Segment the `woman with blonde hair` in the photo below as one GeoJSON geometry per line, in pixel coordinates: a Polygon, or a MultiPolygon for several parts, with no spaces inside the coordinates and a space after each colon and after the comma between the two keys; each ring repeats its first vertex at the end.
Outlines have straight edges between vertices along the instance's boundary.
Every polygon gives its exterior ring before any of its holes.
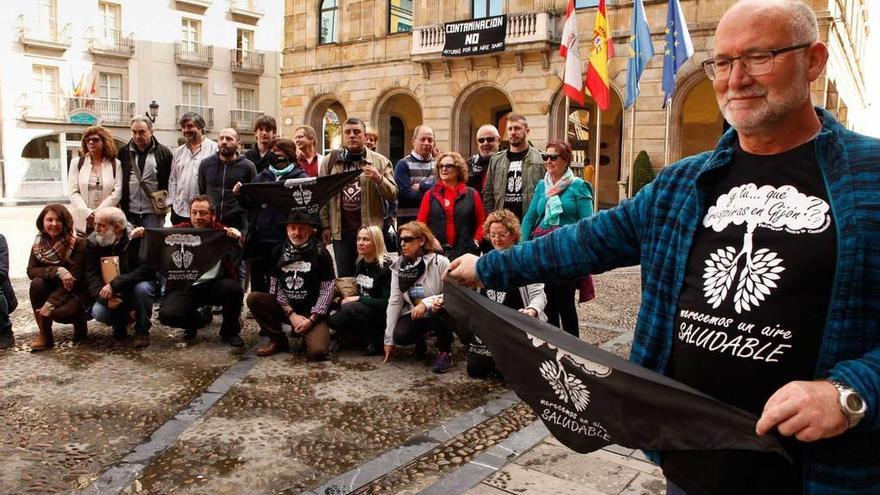
{"type": "Polygon", "coordinates": [[[399,237],[401,245],[401,256],[391,265],[391,287],[388,306],[384,340],[385,362],[389,361],[396,346],[415,344],[417,356],[426,354],[426,334],[431,330],[437,338],[438,351],[432,370],[437,373],[445,373],[451,366],[452,325],[444,311],[434,311],[433,307],[436,300],[442,298],[443,286],[442,276],[449,264],[449,259],[435,251],[435,239],[429,228],[422,222],[409,222],[399,227],[399,237]]]}
{"type": "Polygon", "coordinates": [[[382,338],[384,333],[387,307],[390,293],[391,275],[390,267],[391,261],[387,254],[382,231],[377,225],[363,226],[357,233],[356,245],[358,256],[356,263],[354,276],[358,294],[342,298],[340,310],[329,317],[327,321],[328,326],[337,332],[351,335],[355,340],[366,341],[366,355],[376,355],[381,353],[382,338]]]}
{"type": "Polygon", "coordinates": [[[117,150],[111,135],[103,126],[91,126],[84,131],[81,146],[80,156],[71,160],[68,173],[69,196],[71,203],[75,229],[80,232],[87,234],[93,230],[94,212],[101,208],[118,205],[122,195],[122,175],[120,162],[116,158],[117,150]]]}
{"type": "Polygon", "coordinates": [[[423,197],[417,220],[424,223],[429,227],[443,249],[444,256],[452,260],[465,253],[477,254],[479,250],[479,243],[483,236],[483,224],[485,214],[480,194],[466,185],[468,174],[468,167],[463,157],[455,152],[447,152],[439,155],[436,160],[435,173],[436,183],[423,197]]]}

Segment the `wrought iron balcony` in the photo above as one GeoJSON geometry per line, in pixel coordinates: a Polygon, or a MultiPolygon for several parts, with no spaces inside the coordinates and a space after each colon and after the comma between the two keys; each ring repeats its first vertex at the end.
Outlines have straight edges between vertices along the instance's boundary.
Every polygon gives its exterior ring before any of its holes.
{"type": "Polygon", "coordinates": [[[180,41],[175,43],[175,61],[178,65],[201,68],[210,68],[213,64],[213,46],[180,41]]]}
{"type": "Polygon", "coordinates": [[[19,15],[16,24],[17,40],[27,47],[38,48],[61,51],[62,52],[71,46],[70,24],[68,23],[61,26],[56,18],[27,18],[23,15],[19,15]]]}
{"type": "MultiPolygon", "coordinates": [[[[557,33],[557,18],[554,14],[547,12],[536,12],[532,13],[516,13],[507,15],[505,42],[507,51],[521,51],[548,48],[550,44],[559,42],[559,37],[557,33]]],[[[411,49],[411,54],[416,61],[425,61],[442,58],[441,54],[446,40],[444,26],[440,23],[426,26],[414,27],[411,49]]]]}
{"type": "Polygon", "coordinates": [[[101,55],[124,58],[130,58],[134,55],[135,47],[134,35],[132,32],[127,36],[123,35],[122,30],[96,27],[90,27],[88,31],[88,49],[90,53],[101,55]]]}
{"type": "Polygon", "coordinates": [[[206,129],[212,129],[214,125],[214,107],[191,105],[175,105],[175,120],[179,122],[182,115],[188,112],[196,112],[206,121],[206,129]]]}
{"type": "Polygon", "coordinates": [[[131,101],[76,96],[36,93],[27,93],[24,97],[25,101],[23,119],[27,121],[42,121],[78,123],[88,125],[98,123],[111,126],[116,125],[127,126],[135,112],[135,102],[131,101]]]}
{"type": "Polygon", "coordinates": [[[230,112],[230,120],[231,124],[230,126],[239,132],[253,132],[256,119],[265,114],[264,112],[256,110],[232,109],[230,112]]]}
{"type": "Polygon", "coordinates": [[[237,73],[260,74],[264,73],[264,64],[265,54],[262,52],[241,50],[239,49],[230,49],[230,70],[237,73]]]}

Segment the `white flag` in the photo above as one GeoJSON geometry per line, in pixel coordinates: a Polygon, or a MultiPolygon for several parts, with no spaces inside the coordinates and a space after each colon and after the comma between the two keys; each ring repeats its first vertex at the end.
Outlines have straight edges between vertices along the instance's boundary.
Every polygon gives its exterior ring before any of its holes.
{"type": "Polygon", "coordinates": [[[560,54],[565,60],[565,67],[563,81],[563,88],[564,94],[574,101],[584,106],[583,78],[579,54],[579,38],[577,30],[577,24],[575,16],[575,0],[569,0],[567,10],[566,18],[563,30],[560,50],[560,54]]]}

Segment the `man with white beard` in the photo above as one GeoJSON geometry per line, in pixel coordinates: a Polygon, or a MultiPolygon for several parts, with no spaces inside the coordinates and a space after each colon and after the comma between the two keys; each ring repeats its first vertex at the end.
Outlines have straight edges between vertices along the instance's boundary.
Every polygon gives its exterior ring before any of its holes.
{"type": "Polygon", "coordinates": [[[152,306],[158,292],[157,274],[139,258],[140,239],[131,239],[125,214],[117,207],[107,207],[95,211],[95,231],[87,238],[86,259],[86,277],[90,294],[95,301],[91,309],[93,317],[98,321],[112,326],[114,340],[126,339],[130,312],[134,310],[134,347],[145,347],[149,344],[148,333],[151,326],[152,306]],[[116,270],[108,269],[108,265],[116,265],[116,270]],[[111,276],[114,271],[119,274],[111,276]]]}

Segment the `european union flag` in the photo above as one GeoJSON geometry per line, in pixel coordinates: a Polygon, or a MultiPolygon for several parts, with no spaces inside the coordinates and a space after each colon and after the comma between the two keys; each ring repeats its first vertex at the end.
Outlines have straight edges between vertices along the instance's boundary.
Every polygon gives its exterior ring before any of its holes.
{"type": "Polygon", "coordinates": [[[640,92],[639,81],[644,69],[654,54],[653,44],[651,39],[650,28],[647,22],[642,0],[634,0],[632,33],[630,40],[630,47],[627,68],[627,82],[625,108],[629,108],[634,103],[640,92]]]}
{"type": "Polygon", "coordinates": [[[665,36],[664,61],[662,84],[664,95],[664,109],[671,99],[675,89],[675,77],[678,70],[693,54],[694,50],[684,17],[678,0],[669,0],[665,36]]]}

